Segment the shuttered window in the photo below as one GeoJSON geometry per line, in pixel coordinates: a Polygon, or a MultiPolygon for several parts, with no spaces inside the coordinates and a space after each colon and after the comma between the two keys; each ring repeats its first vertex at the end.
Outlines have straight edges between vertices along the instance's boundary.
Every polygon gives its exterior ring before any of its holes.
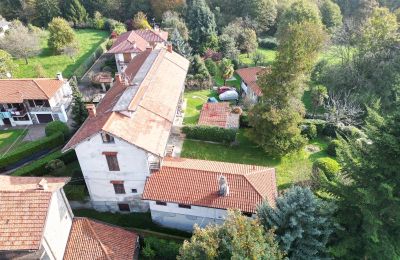
{"type": "Polygon", "coordinates": [[[115,152],[103,152],[104,156],[105,154],[106,159],[109,169],[109,171],[118,171],[120,170],[117,157],[117,153],[115,152]]]}

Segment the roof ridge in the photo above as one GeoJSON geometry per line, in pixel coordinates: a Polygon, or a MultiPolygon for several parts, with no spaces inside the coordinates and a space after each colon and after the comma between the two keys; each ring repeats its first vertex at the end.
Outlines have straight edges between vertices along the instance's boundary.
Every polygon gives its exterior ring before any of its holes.
{"type": "Polygon", "coordinates": [[[36,81],[35,79],[31,80],[37,85],[39,89],[43,92],[46,97],[50,99],[50,98],[47,94],[42,88],[36,81]]]}
{"type": "MultiPolygon", "coordinates": [[[[246,180],[253,188],[261,197],[264,201],[264,197],[259,190],[253,183],[253,182],[249,180],[248,175],[246,175],[244,176],[246,180]]],[[[259,172],[254,172],[257,173],[261,173],[261,171],[257,171],[259,172]]],[[[252,173],[248,174],[251,175],[251,174],[252,173]]]]}
{"type": "Polygon", "coordinates": [[[107,251],[107,248],[106,247],[101,241],[91,224],[89,219],[87,218],[85,218],[85,220],[87,223],[90,229],[95,237],[97,241],[100,245],[101,248],[105,254],[107,259],[110,260],[112,260],[107,251]]]}

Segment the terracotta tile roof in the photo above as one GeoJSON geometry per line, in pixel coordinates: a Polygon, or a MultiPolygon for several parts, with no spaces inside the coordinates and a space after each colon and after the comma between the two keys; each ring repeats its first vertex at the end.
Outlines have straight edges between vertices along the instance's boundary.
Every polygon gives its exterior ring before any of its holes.
{"type": "Polygon", "coordinates": [[[122,228],[86,218],[74,218],[69,237],[64,255],[64,260],[73,260],[77,259],[82,260],[97,259],[116,260],[133,259],[138,249],[138,235],[132,232],[125,230],[122,228]]]}
{"type": "Polygon", "coordinates": [[[70,178],[13,177],[7,176],[0,176],[0,251],[17,250],[38,250],[40,247],[46,221],[47,214],[52,192],[63,187],[70,178]],[[48,182],[48,190],[41,190],[37,188],[37,184],[44,179],[48,182]]]}
{"type": "Polygon", "coordinates": [[[258,166],[209,161],[188,159],[184,158],[165,158],[160,171],[154,173],[148,178],[142,195],[144,200],[162,201],[222,209],[235,208],[245,212],[255,212],[257,205],[266,198],[271,205],[275,205],[275,199],[277,196],[277,190],[274,169],[258,166]],[[229,193],[226,197],[218,195],[219,186],[218,181],[221,175],[226,176],[229,188],[229,193]]]}
{"type": "Polygon", "coordinates": [[[248,68],[243,68],[236,70],[236,72],[242,79],[251,90],[258,96],[262,96],[262,91],[260,87],[258,85],[256,81],[257,81],[257,75],[261,72],[267,68],[261,67],[250,67],[248,68]]]}
{"type": "Polygon", "coordinates": [[[103,131],[128,142],[156,155],[163,156],[174,118],[176,109],[183,89],[189,62],[181,56],[175,53],[168,52],[164,47],[160,49],[148,50],[136,56],[129,64],[125,72],[128,78],[135,80],[137,75],[141,80],[138,85],[126,86],[122,82],[116,81],[114,85],[107,93],[96,109],[97,111],[97,116],[93,118],[88,118],[85,122],[62,150],[65,151],[74,147],[78,144],[91,136],[103,131]],[[121,102],[126,105],[126,109],[115,109],[122,97],[128,98],[128,102],[121,102]],[[130,117],[124,114],[124,111],[128,111],[132,114],[130,117]]]}
{"type": "Polygon", "coordinates": [[[220,102],[218,103],[207,103],[203,104],[198,123],[200,125],[214,126],[218,127],[227,128],[239,128],[239,114],[235,114],[231,112],[231,109],[228,102],[220,102]]]}
{"type": "Polygon", "coordinates": [[[147,47],[155,44],[153,43],[164,42],[167,40],[168,34],[167,32],[161,31],[159,32],[151,30],[137,30],[133,31],[129,31],[122,34],[117,38],[113,45],[108,52],[113,54],[120,53],[137,53],[145,51],[147,47]]]}
{"type": "Polygon", "coordinates": [[[0,96],[0,103],[21,103],[27,99],[43,99],[47,100],[51,98],[62,86],[64,82],[57,79],[45,79],[39,78],[37,79],[1,79],[0,82],[1,95],[0,96]]]}

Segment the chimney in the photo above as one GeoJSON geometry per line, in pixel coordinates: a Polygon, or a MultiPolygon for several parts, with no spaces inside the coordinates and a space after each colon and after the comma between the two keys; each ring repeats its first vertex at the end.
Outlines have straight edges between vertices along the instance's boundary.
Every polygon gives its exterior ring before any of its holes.
{"type": "Polygon", "coordinates": [[[63,81],[63,77],[61,72],[58,72],[56,75],[57,79],[61,81],[63,81]]]}
{"type": "Polygon", "coordinates": [[[42,180],[37,184],[37,188],[40,190],[48,190],[48,184],[47,180],[43,178],[44,179],[40,179],[42,180]]]}
{"type": "Polygon", "coordinates": [[[153,46],[150,45],[146,47],[146,50],[153,50],[153,46]]]}
{"type": "Polygon", "coordinates": [[[96,117],[96,106],[93,104],[87,104],[86,107],[87,110],[89,115],[89,118],[93,118],[96,117]]]}
{"type": "Polygon", "coordinates": [[[228,183],[225,176],[221,175],[219,178],[219,192],[218,192],[220,196],[228,196],[229,194],[229,188],[228,183]]]}
{"type": "Polygon", "coordinates": [[[171,43],[168,43],[167,46],[167,51],[171,53],[172,53],[173,49],[173,47],[171,43]]]}
{"type": "Polygon", "coordinates": [[[121,74],[117,73],[115,75],[115,81],[117,82],[121,82],[122,80],[121,74]]]}

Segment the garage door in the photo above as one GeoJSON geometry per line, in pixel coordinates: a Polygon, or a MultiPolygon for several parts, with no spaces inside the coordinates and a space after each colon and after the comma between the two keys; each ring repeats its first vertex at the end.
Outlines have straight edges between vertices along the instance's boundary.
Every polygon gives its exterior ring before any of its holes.
{"type": "Polygon", "coordinates": [[[47,123],[53,121],[53,118],[51,114],[36,114],[37,118],[40,124],[41,123],[47,123]]]}

